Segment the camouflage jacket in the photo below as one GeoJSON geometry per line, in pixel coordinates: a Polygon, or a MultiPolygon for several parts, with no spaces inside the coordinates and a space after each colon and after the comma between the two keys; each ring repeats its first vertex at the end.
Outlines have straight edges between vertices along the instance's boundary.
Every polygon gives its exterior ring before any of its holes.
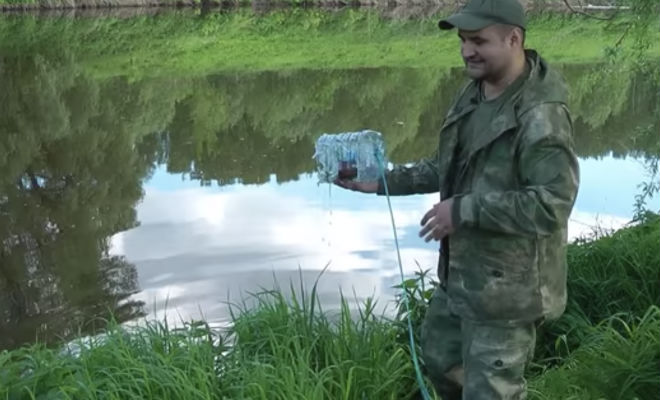
{"type": "MultiPolygon", "coordinates": [[[[438,270],[439,277],[449,296],[451,310],[463,318],[500,324],[558,318],[566,307],[566,263],[567,222],[577,194],[579,178],[578,162],[573,148],[572,123],[566,104],[566,87],[562,78],[534,51],[527,50],[527,59],[531,66],[529,76],[493,121],[483,121],[483,132],[471,143],[466,163],[455,163],[460,121],[476,108],[474,98],[479,95],[477,82],[471,82],[462,90],[447,114],[440,132],[439,148],[434,156],[409,166],[395,166],[385,177],[391,195],[440,192],[442,199],[454,197],[452,213],[455,232],[443,241],[438,270]],[[450,193],[453,187],[461,187],[460,193],[450,193]],[[453,171],[455,165],[464,165],[461,171],[453,171]]],[[[378,193],[384,193],[382,181],[378,193]]]]}

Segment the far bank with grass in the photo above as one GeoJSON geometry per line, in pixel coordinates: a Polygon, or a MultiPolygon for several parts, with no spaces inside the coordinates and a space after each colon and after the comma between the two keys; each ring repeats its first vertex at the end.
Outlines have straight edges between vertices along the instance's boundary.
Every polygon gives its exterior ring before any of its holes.
{"type": "MultiPolygon", "coordinates": [[[[67,56],[95,77],[127,76],[133,79],[162,76],[202,76],[214,72],[232,72],[304,69],[344,69],[394,67],[426,67],[444,69],[461,66],[460,45],[456,32],[442,32],[436,27],[439,16],[408,20],[386,19],[377,12],[349,9],[333,12],[318,10],[286,9],[259,15],[249,10],[204,15],[183,11],[165,13],[161,15],[123,19],[113,18],[42,18],[27,15],[2,17],[0,25],[0,50],[8,57],[37,53],[49,58],[67,56]]],[[[616,21],[598,21],[577,16],[550,15],[536,17],[530,21],[527,47],[536,49],[552,63],[589,63],[601,60],[606,51],[619,41],[631,20],[625,16],[616,21]]],[[[650,48],[644,51],[650,55],[660,53],[660,32],[653,26],[648,33],[650,48]]],[[[630,32],[620,43],[625,48],[633,47],[635,43],[630,32]]]]}

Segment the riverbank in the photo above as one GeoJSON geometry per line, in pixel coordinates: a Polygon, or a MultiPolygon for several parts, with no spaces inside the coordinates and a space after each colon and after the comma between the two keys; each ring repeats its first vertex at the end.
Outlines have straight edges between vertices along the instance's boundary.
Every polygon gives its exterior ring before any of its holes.
{"type": "MultiPolygon", "coordinates": [[[[293,286],[293,297],[283,295],[287,290],[260,293],[247,300],[254,306],[234,305],[233,329],[221,332],[212,329],[201,320],[176,329],[155,321],[134,329],[112,326],[104,337],[80,342],[75,354],[38,345],[0,353],[0,398],[23,399],[51,396],[74,399],[210,399],[233,398],[270,399],[401,399],[414,398],[416,384],[406,340],[403,313],[391,320],[375,313],[375,300],[369,300],[357,310],[352,310],[345,301],[340,310],[322,311],[314,287],[306,291],[293,286]]],[[[569,246],[569,306],[562,318],[542,328],[534,362],[528,370],[531,399],[654,399],[660,389],[660,373],[656,366],[660,353],[660,295],[658,238],[660,234],[660,218],[650,213],[642,223],[590,240],[579,241],[569,246]]],[[[417,330],[431,289],[418,279],[409,281],[406,286],[412,293],[417,330]]]]}
{"type": "MultiPolygon", "coordinates": [[[[462,65],[456,33],[439,33],[436,17],[408,20],[392,20],[367,10],[346,9],[336,12],[317,10],[288,9],[272,11],[265,16],[246,10],[227,13],[211,13],[200,18],[199,12],[174,11],[150,17],[125,18],[42,19],[27,15],[6,17],[0,25],[0,49],[5,57],[39,54],[47,58],[60,58],[65,54],[92,76],[102,79],[117,76],[128,76],[131,80],[164,76],[200,76],[223,71],[235,72],[302,69],[345,69],[391,67],[415,67],[450,68],[462,65]]],[[[542,16],[530,20],[528,47],[535,48],[549,61],[555,63],[587,63],[602,60],[605,49],[614,45],[622,36],[619,26],[626,23],[625,19],[609,22],[590,20],[575,16],[542,16]]],[[[653,44],[647,51],[649,55],[660,51],[660,33],[649,26],[649,41],[653,44]]],[[[634,47],[634,40],[626,38],[622,43],[623,48],[634,47]]]]}

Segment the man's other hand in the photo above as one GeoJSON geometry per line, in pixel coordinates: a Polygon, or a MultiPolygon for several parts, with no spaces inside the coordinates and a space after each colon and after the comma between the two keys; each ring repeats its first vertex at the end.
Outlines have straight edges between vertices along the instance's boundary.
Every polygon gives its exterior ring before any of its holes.
{"type": "Polygon", "coordinates": [[[433,240],[438,241],[454,232],[451,210],[452,210],[453,199],[451,198],[434,205],[424,216],[421,221],[422,228],[419,233],[419,236],[424,238],[426,242],[433,240]]]}

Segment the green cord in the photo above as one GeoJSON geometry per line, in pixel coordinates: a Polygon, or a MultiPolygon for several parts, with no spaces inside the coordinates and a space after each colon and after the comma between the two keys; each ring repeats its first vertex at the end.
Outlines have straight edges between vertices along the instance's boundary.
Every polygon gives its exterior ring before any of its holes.
{"type": "Polygon", "coordinates": [[[416,379],[420,389],[422,396],[424,400],[430,400],[431,397],[425,384],[419,364],[414,338],[408,293],[405,289],[405,279],[402,264],[399,245],[397,232],[390,199],[389,190],[385,174],[385,166],[381,159],[381,171],[382,179],[390,215],[394,238],[400,275],[402,284],[402,289],[404,293],[404,302],[407,313],[407,321],[409,337],[409,341],[412,359],[416,375],[416,379]]]}

